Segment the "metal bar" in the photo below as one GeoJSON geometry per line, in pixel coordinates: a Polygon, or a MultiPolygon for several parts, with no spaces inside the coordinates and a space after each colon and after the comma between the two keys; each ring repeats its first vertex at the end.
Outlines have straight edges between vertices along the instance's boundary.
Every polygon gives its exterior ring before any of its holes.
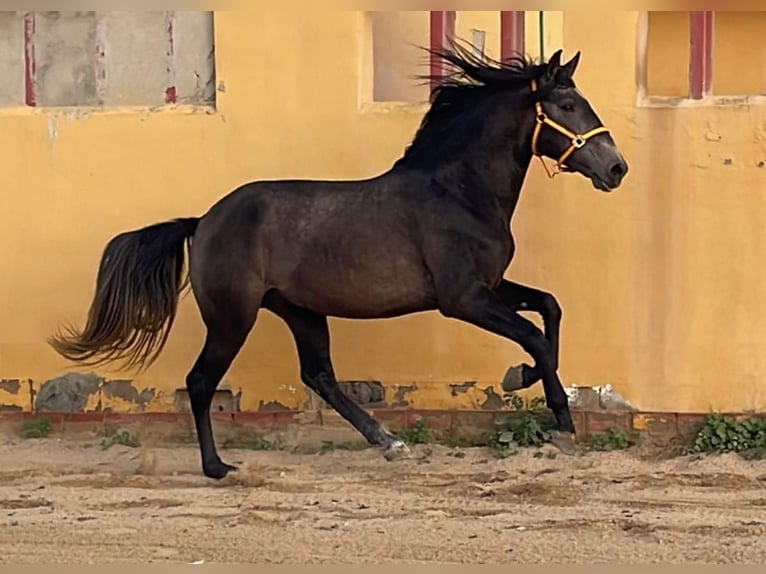
{"type": "Polygon", "coordinates": [[[25,71],[25,104],[32,107],[36,106],[36,67],[34,42],[35,26],[35,12],[25,12],[24,17],[24,49],[25,71]]]}
{"type": "Polygon", "coordinates": [[[539,42],[540,62],[545,61],[544,47],[545,43],[544,32],[544,11],[539,11],[538,16],[539,38],[539,42]]]}
{"type": "Polygon", "coordinates": [[[523,56],[525,49],[525,11],[501,11],[501,59],[504,60],[514,56],[523,56]]]}
{"type": "Polygon", "coordinates": [[[166,32],[167,35],[166,66],[167,79],[165,93],[165,103],[170,104],[176,103],[177,97],[175,70],[175,58],[174,35],[175,11],[165,12],[166,32]]]}
{"type": "Polygon", "coordinates": [[[712,83],[712,47],[713,25],[713,12],[707,11],[691,11],[690,16],[690,51],[689,74],[689,92],[690,98],[698,100],[709,94],[712,83]]]}
{"type": "MultiPolygon", "coordinates": [[[[430,46],[432,50],[442,50],[447,44],[447,38],[454,38],[455,34],[456,11],[430,11],[430,46]]],[[[439,57],[431,53],[430,61],[431,89],[433,89],[438,82],[438,78],[444,74],[444,69],[439,57]]]]}

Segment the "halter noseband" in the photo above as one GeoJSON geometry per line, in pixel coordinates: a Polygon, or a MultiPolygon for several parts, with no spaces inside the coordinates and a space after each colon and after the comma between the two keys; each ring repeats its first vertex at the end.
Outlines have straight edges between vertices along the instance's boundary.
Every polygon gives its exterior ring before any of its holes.
{"type": "MultiPolygon", "coordinates": [[[[574,151],[583,147],[591,137],[601,133],[608,133],[609,130],[603,126],[595,128],[583,134],[576,134],[567,129],[548,117],[544,112],[540,101],[535,101],[536,115],[536,123],[532,139],[532,149],[533,155],[539,158],[549,178],[553,178],[556,174],[567,170],[564,162],[574,151]],[[537,151],[537,142],[541,129],[543,125],[548,125],[570,139],[571,142],[569,146],[562,154],[556,162],[556,171],[551,172],[546,165],[542,155],[537,151]]],[[[537,82],[533,78],[531,82],[532,92],[537,91],[537,82]]]]}

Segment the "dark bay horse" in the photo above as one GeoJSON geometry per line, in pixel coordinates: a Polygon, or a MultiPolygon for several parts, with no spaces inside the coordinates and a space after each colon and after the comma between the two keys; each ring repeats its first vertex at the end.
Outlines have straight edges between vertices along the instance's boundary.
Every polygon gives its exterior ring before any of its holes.
{"type": "Polygon", "coordinates": [[[295,339],[302,380],[391,460],[408,453],[408,447],[344,394],[337,383],[331,359],[327,316],[355,319],[387,318],[433,310],[518,343],[535,362],[508,369],[502,384],[506,390],[526,388],[542,379],[547,404],[556,419],[551,440],[563,453],[574,453],[574,425],[558,372],[560,307],[553,295],[503,278],[515,251],[509,225],[531,160],[553,157],[559,170],[581,173],[600,191],[617,189],[629,169],[609,133],[573,81],[580,53],[562,66],[560,49],[545,64],[514,58],[502,62],[474,57],[468,49],[456,46],[436,52],[450,71],[432,92],[432,103],[410,145],[388,171],[369,179],[354,181],[279,180],[249,182],[230,192],[201,217],[181,218],[118,234],[106,245],[98,272],[94,298],[83,331],[68,327],[49,340],[56,352],[73,361],[92,365],[121,360],[125,367],[145,368],[155,360],[167,340],[181,293],[189,282],[207,330],[203,348],[186,378],[205,476],[220,479],[235,468],[220,460],[212,433],[209,410],[214,391],[252,329],[261,307],[283,319],[295,339]],[[543,331],[517,313],[521,310],[541,313],[543,331]],[[188,277],[183,272],[187,244],[190,251],[188,277]]]}

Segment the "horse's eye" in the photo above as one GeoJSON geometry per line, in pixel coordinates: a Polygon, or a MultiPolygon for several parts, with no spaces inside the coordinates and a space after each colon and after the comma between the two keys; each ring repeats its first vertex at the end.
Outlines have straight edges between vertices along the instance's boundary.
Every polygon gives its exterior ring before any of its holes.
{"type": "Polygon", "coordinates": [[[565,111],[569,112],[574,111],[574,105],[571,103],[565,103],[561,105],[561,108],[565,111]]]}

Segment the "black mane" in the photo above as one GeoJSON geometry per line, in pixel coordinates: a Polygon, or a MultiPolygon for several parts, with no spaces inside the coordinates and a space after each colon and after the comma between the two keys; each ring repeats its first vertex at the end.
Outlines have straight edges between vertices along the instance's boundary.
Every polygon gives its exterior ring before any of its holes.
{"type": "Polygon", "coordinates": [[[534,96],[529,90],[531,80],[540,78],[547,69],[547,62],[537,62],[519,55],[515,55],[503,61],[495,60],[486,56],[480,57],[451,40],[452,49],[424,49],[442,61],[447,70],[445,74],[438,76],[422,75],[417,77],[437,82],[431,92],[431,105],[424,117],[412,141],[394,167],[429,167],[444,158],[442,146],[457,119],[465,116],[468,111],[475,109],[484,99],[502,91],[506,92],[519,91],[519,97],[511,101],[512,108],[531,105],[535,99],[544,98],[556,83],[572,84],[571,78],[557,77],[555,82],[540,86],[534,96]]]}

